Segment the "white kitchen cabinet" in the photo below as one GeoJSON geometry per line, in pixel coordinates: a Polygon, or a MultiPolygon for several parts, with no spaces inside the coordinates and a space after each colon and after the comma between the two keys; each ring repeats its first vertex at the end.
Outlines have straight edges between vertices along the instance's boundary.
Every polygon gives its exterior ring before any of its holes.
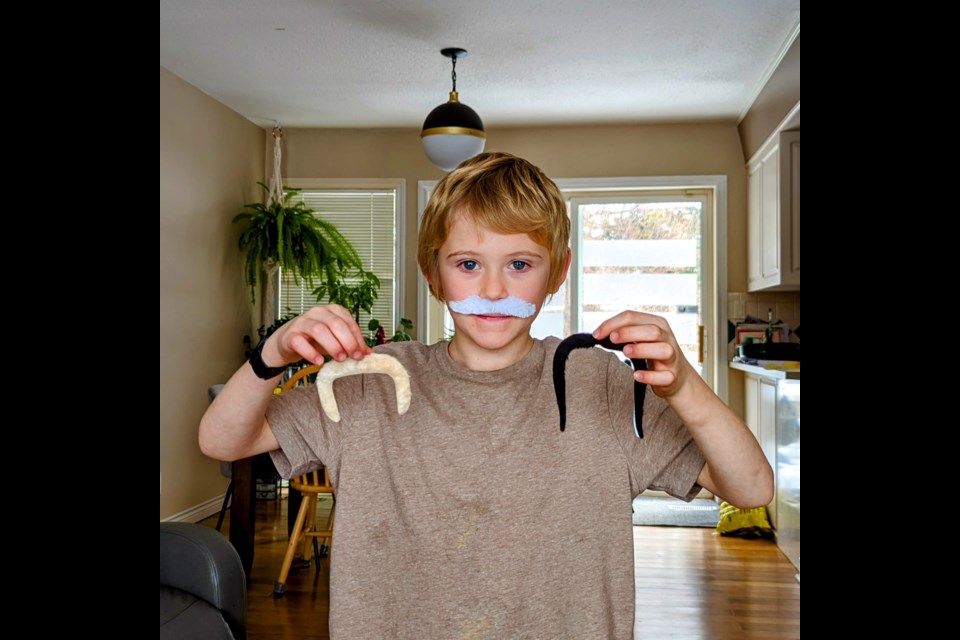
{"type": "Polygon", "coordinates": [[[786,131],[773,136],[754,156],[748,164],[748,290],[752,292],[764,290],[800,291],[800,131],[786,131]]]}
{"type": "MultiPolygon", "coordinates": [[[[776,429],[776,379],[748,373],[745,376],[745,422],[758,441],[768,462],[774,471],[776,484],[777,458],[776,429]]],[[[775,496],[767,508],[771,525],[776,528],[777,501],[775,496]]]]}
{"type": "Polygon", "coordinates": [[[759,441],[758,429],[759,417],[759,376],[747,374],[745,377],[745,394],[744,398],[745,406],[745,416],[744,420],[754,436],[759,441]]]}
{"type": "MultiPolygon", "coordinates": [[[[774,473],[774,485],[776,488],[777,457],[776,426],[777,422],[776,411],[776,381],[770,378],[760,377],[759,384],[758,439],[765,456],[774,473]]],[[[768,515],[772,526],[777,529],[777,500],[775,495],[768,507],[768,515]]]]}

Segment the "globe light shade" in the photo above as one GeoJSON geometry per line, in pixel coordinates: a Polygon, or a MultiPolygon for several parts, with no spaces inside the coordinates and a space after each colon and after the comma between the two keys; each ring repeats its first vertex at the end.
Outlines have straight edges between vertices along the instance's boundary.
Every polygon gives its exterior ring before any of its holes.
{"type": "Polygon", "coordinates": [[[459,102],[457,92],[453,90],[450,94],[450,101],[437,107],[430,112],[424,121],[421,136],[424,152],[433,164],[445,171],[450,171],[464,161],[482,152],[485,146],[486,134],[481,120],[478,114],[468,106],[459,102]]]}

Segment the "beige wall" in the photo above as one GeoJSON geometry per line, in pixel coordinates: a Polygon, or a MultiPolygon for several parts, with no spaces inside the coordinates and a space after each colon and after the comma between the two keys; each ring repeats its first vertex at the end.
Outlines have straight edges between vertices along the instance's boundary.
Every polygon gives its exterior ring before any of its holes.
{"type": "Polygon", "coordinates": [[[161,476],[160,519],[168,518],[222,495],[227,485],[217,463],[201,455],[197,443],[197,424],[207,404],[207,387],[225,380],[243,361],[243,335],[250,333],[251,321],[248,292],[243,283],[237,241],[238,233],[230,222],[243,204],[260,198],[256,181],[264,179],[264,138],[261,129],[162,68],[160,74],[160,468],[161,476]]]}
{"type": "Polygon", "coordinates": [[[800,100],[800,38],[799,34],[739,125],[739,130],[745,159],[749,160],[783,121],[790,111],[800,100]]]}

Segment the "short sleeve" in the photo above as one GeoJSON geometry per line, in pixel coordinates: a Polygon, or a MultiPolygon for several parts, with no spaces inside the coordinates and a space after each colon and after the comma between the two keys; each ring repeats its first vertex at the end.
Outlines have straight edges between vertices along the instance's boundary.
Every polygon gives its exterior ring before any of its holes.
{"type": "Polygon", "coordinates": [[[322,413],[316,385],[297,388],[274,397],[268,406],[266,416],[269,425],[280,447],[270,455],[281,477],[290,478],[323,466],[332,464],[335,457],[339,455],[341,438],[340,425],[329,421],[322,413]]]}
{"type": "Polygon", "coordinates": [[[667,402],[658,396],[648,386],[644,397],[642,423],[643,438],[638,437],[634,428],[634,403],[635,383],[632,368],[612,357],[608,369],[608,403],[613,426],[626,456],[630,470],[634,496],[648,489],[660,490],[678,498],[689,501],[698,494],[701,488],[696,482],[705,461],[701,451],[676,413],[667,402]]]}

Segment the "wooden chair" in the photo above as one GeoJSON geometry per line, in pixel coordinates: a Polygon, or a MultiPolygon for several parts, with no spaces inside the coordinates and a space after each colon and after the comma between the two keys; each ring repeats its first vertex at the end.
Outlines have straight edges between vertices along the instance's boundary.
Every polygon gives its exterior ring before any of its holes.
{"type": "MultiPolygon", "coordinates": [[[[278,596],[283,595],[287,578],[294,560],[300,550],[304,559],[304,566],[309,566],[312,557],[319,571],[321,558],[327,555],[332,545],[333,529],[336,502],[333,489],[326,469],[321,468],[290,480],[290,490],[299,491],[303,497],[291,532],[290,539],[278,579],[273,592],[278,596]],[[317,525],[317,509],[318,499],[321,494],[329,494],[334,500],[325,528],[320,529],[317,525]],[[321,538],[325,541],[322,548],[317,541],[321,538]],[[312,546],[307,544],[312,539],[312,546]]],[[[318,371],[321,365],[310,365],[300,370],[283,384],[282,393],[299,386],[306,386],[308,377],[318,371]]]]}
{"type": "Polygon", "coordinates": [[[299,386],[307,386],[309,383],[309,376],[314,375],[320,370],[321,365],[312,364],[301,368],[292,376],[282,384],[282,392],[285,392],[299,386]]]}

